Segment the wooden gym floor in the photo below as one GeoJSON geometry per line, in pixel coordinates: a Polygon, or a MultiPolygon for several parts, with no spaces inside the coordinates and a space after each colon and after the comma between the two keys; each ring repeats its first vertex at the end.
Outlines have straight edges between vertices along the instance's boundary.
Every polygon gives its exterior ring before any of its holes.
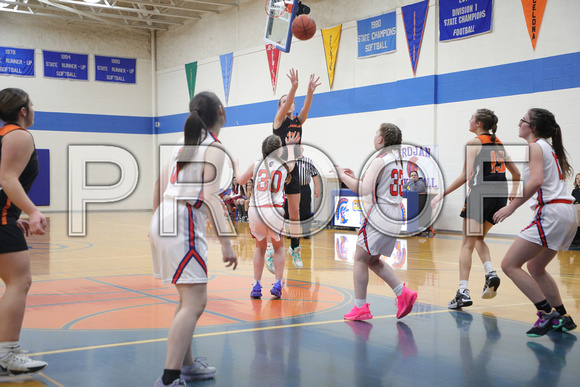
{"type": "MultiPolygon", "coordinates": [[[[302,243],[303,269],[295,269],[287,258],[284,292],[281,300],[271,299],[267,290],[274,277],[264,269],[265,296],[260,300],[251,300],[253,242],[246,223],[239,223],[235,247],[240,262],[237,271],[226,270],[221,261],[219,244],[213,233],[209,238],[209,302],[194,335],[194,356],[205,356],[218,371],[215,379],[190,385],[213,386],[405,386],[576,385],[580,379],[580,345],[576,345],[578,333],[553,333],[533,340],[524,334],[535,322],[535,308],[500,270],[500,263],[513,238],[487,237],[495,266],[502,280],[497,297],[488,301],[480,298],[485,272],[475,253],[469,285],[475,305],[460,311],[450,311],[445,307],[457,290],[460,234],[439,233],[432,239],[417,237],[402,240],[390,262],[406,285],[420,293],[412,313],[399,321],[395,317],[394,293],[371,272],[368,297],[375,318],[366,322],[347,322],[341,317],[353,307],[352,254],[356,232],[326,229],[302,243]]],[[[29,238],[33,277],[21,342],[31,357],[49,362],[47,370],[31,378],[0,378],[0,386],[151,386],[162,373],[166,350],[166,339],[178,295],[173,286],[164,286],[152,277],[152,267],[147,233],[151,212],[88,213],[86,237],[68,237],[66,214],[49,214],[50,230],[47,236],[29,238]]],[[[549,266],[569,312],[580,323],[580,251],[560,252],[549,266]]]]}

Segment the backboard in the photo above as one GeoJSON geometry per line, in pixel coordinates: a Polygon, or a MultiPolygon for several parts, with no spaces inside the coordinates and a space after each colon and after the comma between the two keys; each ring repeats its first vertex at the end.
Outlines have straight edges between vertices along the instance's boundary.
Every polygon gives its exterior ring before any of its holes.
{"type": "Polygon", "coordinates": [[[296,14],[298,6],[298,0],[266,0],[265,8],[267,17],[264,39],[267,43],[272,44],[279,50],[288,53],[290,49],[292,38],[291,26],[296,14]]]}

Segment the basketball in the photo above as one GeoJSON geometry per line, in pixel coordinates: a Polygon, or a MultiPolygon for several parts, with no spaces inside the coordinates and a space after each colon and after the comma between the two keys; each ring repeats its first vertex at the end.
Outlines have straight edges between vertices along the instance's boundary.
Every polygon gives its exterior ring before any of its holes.
{"type": "Polygon", "coordinates": [[[316,31],[316,24],[314,20],[309,16],[304,14],[295,18],[292,24],[292,33],[297,39],[302,40],[307,40],[313,37],[316,31]]]}

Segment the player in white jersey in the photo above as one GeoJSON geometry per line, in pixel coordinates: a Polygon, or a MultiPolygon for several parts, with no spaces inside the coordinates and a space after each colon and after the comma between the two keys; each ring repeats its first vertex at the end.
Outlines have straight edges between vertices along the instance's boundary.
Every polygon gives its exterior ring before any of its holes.
{"type": "Polygon", "coordinates": [[[550,274],[546,271],[546,267],[559,250],[567,250],[572,242],[575,234],[578,222],[577,213],[573,205],[573,197],[567,193],[565,181],[572,172],[562,141],[561,130],[552,113],[544,109],[535,108],[529,110],[519,123],[519,136],[529,142],[529,160],[524,169],[524,186],[522,196],[515,199],[507,206],[499,210],[494,216],[495,221],[502,221],[513,213],[520,206],[527,201],[535,212],[534,220],[521,232],[508,251],[502,262],[502,269],[514,282],[518,288],[536,305],[538,318],[533,328],[526,333],[531,337],[542,336],[555,329],[566,331],[574,330],[577,326],[565,309],[556,283],[550,274]],[[521,268],[526,261],[529,274],[521,268]],[[551,138],[551,145],[547,140],[551,138]]]}
{"type": "MultiPolygon", "coordinates": [[[[205,238],[206,212],[203,203],[215,203],[222,170],[225,152],[217,137],[225,121],[224,107],[214,93],[202,92],[193,97],[189,106],[190,113],[184,127],[184,137],[177,145],[163,175],[157,181],[154,196],[154,215],[151,223],[150,234],[155,276],[165,283],[175,284],[180,297],[176,312],[168,334],[166,359],[163,376],[155,382],[155,386],[186,386],[188,381],[213,378],[217,369],[208,366],[204,358],[192,358],[192,338],[196,324],[204,310],[207,302],[207,242],[205,238]],[[164,187],[161,196],[159,187],[164,187]]],[[[219,236],[225,266],[237,268],[237,258],[228,237],[219,236]]],[[[223,203],[217,200],[218,209],[212,211],[217,230],[227,222],[223,203]]]]}
{"type": "Polygon", "coordinates": [[[373,160],[361,182],[351,172],[336,165],[338,176],[352,191],[357,192],[365,203],[371,203],[370,208],[366,213],[366,218],[358,233],[357,245],[354,257],[354,268],[353,272],[355,297],[355,304],[352,310],[343,317],[348,320],[364,320],[373,318],[366,300],[369,277],[369,268],[388,284],[393,290],[397,298],[397,318],[402,318],[410,312],[417,297],[417,293],[407,288],[399,279],[391,266],[380,259],[380,255],[390,256],[396,244],[396,239],[399,234],[403,217],[401,204],[403,179],[402,160],[398,157],[397,146],[402,143],[402,134],[399,128],[393,124],[381,124],[374,138],[374,146],[379,155],[373,160]]]}
{"type": "MultiPolygon", "coordinates": [[[[271,239],[274,250],[274,272],[276,280],[270,293],[280,299],[282,292],[282,280],[285,261],[284,244],[281,234],[284,228],[284,205],[285,197],[284,186],[291,177],[290,173],[294,167],[294,161],[284,162],[280,157],[282,149],[282,143],[278,135],[270,135],[262,142],[262,160],[257,161],[248,168],[244,173],[240,173],[238,163],[234,164],[235,175],[239,183],[243,185],[254,176],[254,186],[249,209],[249,225],[251,233],[256,241],[256,247],[253,260],[254,272],[254,281],[250,296],[254,298],[261,298],[261,282],[264,265],[264,256],[267,246],[267,238],[271,239]]],[[[292,153],[294,145],[288,147],[292,153]]]]}

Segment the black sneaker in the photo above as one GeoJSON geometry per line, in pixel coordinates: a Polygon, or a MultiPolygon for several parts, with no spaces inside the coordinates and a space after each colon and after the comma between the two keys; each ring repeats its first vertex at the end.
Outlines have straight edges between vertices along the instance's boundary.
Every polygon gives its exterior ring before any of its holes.
{"type": "Polygon", "coordinates": [[[500,280],[495,271],[491,271],[490,273],[485,275],[485,283],[481,297],[484,299],[490,299],[495,297],[497,293],[496,293],[498,288],[500,284],[500,280]]]}
{"type": "Polygon", "coordinates": [[[561,331],[566,332],[571,331],[577,328],[577,326],[574,322],[569,313],[561,316],[563,323],[561,327],[557,328],[558,331],[561,331]]]}
{"type": "Polygon", "coordinates": [[[472,305],[472,301],[468,289],[464,289],[466,290],[458,290],[454,299],[451,300],[448,304],[448,308],[451,309],[459,309],[463,307],[471,306],[472,305]]]}
{"type": "Polygon", "coordinates": [[[543,311],[538,311],[537,313],[538,319],[534,325],[526,334],[530,337],[538,337],[543,336],[552,331],[559,328],[563,325],[563,320],[561,315],[553,308],[549,314],[543,311]]]}

